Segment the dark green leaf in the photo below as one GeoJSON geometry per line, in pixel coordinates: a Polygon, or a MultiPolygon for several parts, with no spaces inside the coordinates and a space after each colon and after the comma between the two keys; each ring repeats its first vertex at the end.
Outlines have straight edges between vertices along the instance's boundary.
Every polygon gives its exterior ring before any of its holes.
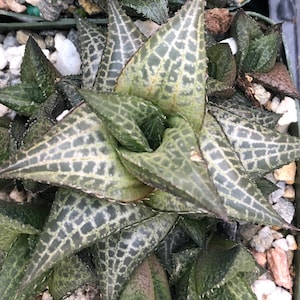
{"type": "Polygon", "coordinates": [[[173,226],[177,218],[177,215],[170,215],[158,214],[135,225],[110,235],[105,239],[100,240],[95,246],[96,255],[93,256],[97,258],[96,263],[100,285],[99,285],[104,299],[117,299],[121,291],[128,280],[128,278],[133,271],[157,246],[162,239],[163,239],[173,226]],[[114,255],[110,252],[114,248],[114,255]]]}
{"type": "Polygon", "coordinates": [[[185,120],[179,117],[174,117],[168,119],[170,128],[166,129],[161,146],[151,153],[136,153],[121,149],[119,151],[123,163],[133,175],[148,184],[171,193],[185,201],[195,204],[199,208],[194,210],[195,213],[205,211],[216,215],[222,218],[226,218],[225,210],[218,197],[207,172],[207,167],[202,160],[200,150],[198,149],[196,137],[192,128],[185,120]]]}
{"type": "Polygon", "coordinates": [[[116,144],[103,124],[87,106],[86,104],[82,104],[55,126],[44,136],[31,147],[18,152],[8,165],[2,166],[1,175],[7,178],[16,178],[29,179],[54,185],[64,185],[80,189],[88,193],[92,193],[104,198],[109,198],[124,201],[130,201],[142,198],[150,192],[151,188],[146,186],[130,175],[121,163],[115,150],[116,144]]]}
{"type": "Polygon", "coordinates": [[[58,262],[64,258],[77,251],[92,244],[97,240],[101,239],[130,225],[137,223],[154,215],[153,211],[141,205],[124,205],[110,202],[104,199],[100,199],[72,190],[60,189],[53,205],[50,215],[34,251],[22,284],[22,288],[26,287],[29,283],[49,269],[58,262]]]}
{"type": "MultiPolygon", "coordinates": [[[[164,132],[164,127],[165,117],[159,109],[150,102],[137,97],[125,95],[100,93],[86,90],[81,90],[80,92],[83,96],[85,100],[95,113],[101,119],[112,134],[122,146],[131,151],[138,152],[151,152],[152,150],[147,139],[147,135],[152,136],[152,132],[142,132],[147,121],[151,124],[157,117],[164,132]]],[[[162,132],[159,138],[162,139],[162,132]]]]}
{"type": "Polygon", "coordinates": [[[121,93],[133,95],[150,100],[161,109],[166,116],[177,114],[183,115],[192,125],[197,134],[200,131],[205,110],[206,53],[205,52],[204,29],[204,23],[203,19],[204,15],[204,1],[197,0],[195,1],[188,1],[180,11],[167,23],[162,26],[159,31],[146,42],[131,59],[123,70],[118,80],[116,91],[121,93]]]}
{"type": "Polygon", "coordinates": [[[130,17],[126,15],[116,0],[107,1],[108,7],[109,20],[108,25],[108,33],[106,45],[99,68],[94,86],[96,90],[106,91],[110,91],[114,90],[118,76],[130,57],[134,54],[144,41],[144,37],[134,24],[130,17]]]}

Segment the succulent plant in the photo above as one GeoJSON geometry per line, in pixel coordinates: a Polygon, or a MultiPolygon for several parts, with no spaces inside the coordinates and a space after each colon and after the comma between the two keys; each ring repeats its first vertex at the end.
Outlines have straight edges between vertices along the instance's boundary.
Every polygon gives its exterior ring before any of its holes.
{"type": "Polygon", "coordinates": [[[251,106],[244,95],[234,88],[236,77],[248,72],[267,72],[275,66],[281,34],[264,32],[254,20],[241,11],[235,15],[231,28],[232,35],[236,38],[239,51],[236,58],[226,45],[218,44],[211,35],[205,38],[204,19],[204,0],[189,1],[149,39],[145,38],[115,0],[107,3],[109,21],[107,33],[84,18],[76,17],[81,46],[82,76],[62,77],[46,59],[32,38],[28,40],[21,70],[21,84],[0,90],[0,102],[17,111],[17,116],[9,125],[2,123],[1,184],[9,186],[13,184],[31,194],[32,201],[23,205],[1,201],[0,216],[0,247],[3,259],[0,275],[0,294],[6,299],[31,299],[47,286],[55,299],[61,299],[69,292],[86,283],[98,285],[103,299],[226,299],[256,299],[250,288],[251,281],[259,272],[250,253],[241,245],[233,241],[227,241],[218,234],[217,223],[239,221],[282,227],[288,229],[295,228],[279,216],[265,197],[269,189],[263,183],[264,175],[281,166],[300,157],[299,139],[273,130],[279,116],[251,106]],[[71,111],[61,121],[57,121],[57,116],[66,109],[71,111]]]}

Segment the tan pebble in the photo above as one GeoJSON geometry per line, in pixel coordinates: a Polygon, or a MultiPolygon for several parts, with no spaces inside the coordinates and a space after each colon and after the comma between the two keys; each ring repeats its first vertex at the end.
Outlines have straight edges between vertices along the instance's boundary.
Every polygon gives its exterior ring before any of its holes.
{"type": "MultiPolygon", "coordinates": [[[[278,231],[277,230],[281,230],[282,228],[283,227],[278,227],[278,229],[276,230],[273,229],[272,230],[272,235],[274,240],[276,240],[280,239],[284,237],[282,233],[278,231]]],[[[275,227],[274,225],[273,227],[275,227]]]]}
{"type": "Polygon", "coordinates": [[[289,250],[297,250],[298,246],[297,247],[297,243],[294,236],[290,234],[286,236],[286,240],[289,248],[289,250]]]}
{"type": "Polygon", "coordinates": [[[26,30],[18,30],[16,33],[16,38],[20,45],[26,44],[27,40],[28,40],[29,36],[32,36],[41,49],[45,49],[46,48],[46,44],[43,38],[37,34],[34,33],[26,30]]]}
{"type": "Polygon", "coordinates": [[[279,286],[281,286],[287,289],[291,289],[293,285],[293,282],[289,271],[289,267],[287,253],[283,250],[280,248],[272,248],[268,250],[267,251],[267,260],[269,268],[274,278],[275,283],[279,286]]]}
{"type": "Polygon", "coordinates": [[[8,0],[4,1],[7,3],[8,8],[12,11],[17,13],[21,13],[25,11],[26,10],[26,6],[24,5],[19,4],[16,0],[8,0]]]}
{"type": "Polygon", "coordinates": [[[90,15],[96,14],[102,12],[102,11],[101,7],[89,0],[79,0],[79,3],[82,8],[90,15]]]}
{"type": "Polygon", "coordinates": [[[287,185],[284,192],[283,197],[285,197],[285,198],[294,200],[295,198],[295,190],[293,186],[291,185],[287,185]]]}
{"type": "Polygon", "coordinates": [[[9,197],[10,195],[10,198],[16,202],[25,202],[27,200],[27,196],[25,192],[23,191],[18,191],[16,188],[11,191],[9,197]]]}
{"type": "Polygon", "coordinates": [[[253,252],[252,254],[257,263],[261,266],[264,267],[266,266],[267,259],[266,256],[266,252],[253,252]]]}
{"type": "Polygon", "coordinates": [[[274,175],[277,181],[285,181],[288,185],[294,184],[296,171],[296,166],[295,162],[292,162],[274,171],[274,175]]]}

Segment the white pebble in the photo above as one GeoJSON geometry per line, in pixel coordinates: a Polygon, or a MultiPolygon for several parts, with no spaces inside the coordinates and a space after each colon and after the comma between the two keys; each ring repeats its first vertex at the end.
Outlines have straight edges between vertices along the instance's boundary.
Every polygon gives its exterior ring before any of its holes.
{"type": "Polygon", "coordinates": [[[285,238],[280,238],[282,239],[275,240],[272,245],[275,248],[280,248],[285,251],[288,251],[289,249],[288,244],[285,238]]]}
{"type": "Polygon", "coordinates": [[[273,112],[277,112],[276,111],[280,103],[280,99],[279,98],[275,96],[272,100],[271,103],[271,109],[273,112]]]}
{"type": "Polygon", "coordinates": [[[257,84],[255,83],[252,85],[255,97],[260,103],[261,105],[265,105],[269,100],[271,96],[271,93],[266,90],[261,84],[257,84]]]}
{"type": "Polygon", "coordinates": [[[5,54],[7,61],[8,59],[9,64],[9,68],[12,74],[17,75],[20,73],[20,69],[25,49],[25,45],[21,45],[21,46],[10,47],[6,49],[5,54]]]}
{"type": "Polygon", "coordinates": [[[286,236],[286,239],[289,250],[297,250],[298,246],[297,248],[297,244],[294,236],[289,234],[289,235],[286,236]]]}
{"type": "Polygon", "coordinates": [[[10,113],[11,111],[9,108],[4,105],[0,103],[0,117],[2,117],[10,113]]]}
{"type": "Polygon", "coordinates": [[[266,297],[262,299],[266,300],[292,300],[292,295],[286,290],[278,286],[277,286],[273,292],[266,297]]]}
{"type": "Polygon", "coordinates": [[[5,55],[5,51],[2,44],[0,44],[0,70],[3,70],[6,66],[8,62],[5,55]]]}
{"type": "Polygon", "coordinates": [[[19,44],[17,40],[14,36],[8,34],[3,41],[3,45],[4,49],[7,49],[11,47],[19,46],[19,44]]]}
{"type": "Polygon", "coordinates": [[[253,292],[254,292],[257,297],[258,300],[265,300],[266,298],[266,296],[270,295],[274,290],[275,292],[276,287],[275,283],[273,281],[266,279],[261,279],[254,281],[254,282],[251,287],[253,292]]]}
{"type": "Polygon", "coordinates": [[[58,121],[61,121],[69,112],[69,110],[65,110],[60,114],[56,117],[57,122],[58,121]]]}
{"type": "Polygon", "coordinates": [[[287,223],[291,223],[294,217],[295,212],[295,208],[293,204],[289,201],[283,198],[280,198],[277,203],[273,205],[273,207],[277,212],[287,223]]]}
{"type": "Polygon", "coordinates": [[[297,122],[297,112],[295,103],[294,99],[293,99],[289,97],[285,97],[280,103],[275,112],[281,114],[283,114],[281,118],[279,119],[278,124],[279,125],[288,125],[293,122],[297,122]]]}
{"type": "Polygon", "coordinates": [[[81,61],[79,53],[78,53],[76,48],[72,42],[66,38],[63,34],[59,33],[55,35],[55,47],[57,51],[57,54],[55,66],[62,75],[69,75],[74,74],[72,75],[80,74],[81,70],[80,68],[81,66],[81,61]]]}
{"type": "Polygon", "coordinates": [[[237,44],[236,40],[232,37],[225,39],[219,42],[222,43],[227,43],[230,47],[232,53],[234,56],[237,52],[237,44]]]}

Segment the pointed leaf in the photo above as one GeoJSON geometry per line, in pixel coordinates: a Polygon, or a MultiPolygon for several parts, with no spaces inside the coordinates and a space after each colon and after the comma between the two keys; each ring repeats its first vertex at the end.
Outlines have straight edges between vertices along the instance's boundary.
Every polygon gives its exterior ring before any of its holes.
{"type": "Polygon", "coordinates": [[[74,254],[64,259],[58,263],[53,267],[53,271],[49,283],[49,289],[50,293],[54,299],[61,299],[69,293],[70,293],[84,284],[96,284],[96,279],[94,275],[90,269],[78,256],[74,254]]]}
{"type": "Polygon", "coordinates": [[[282,225],[286,222],[274,211],[269,203],[246,172],[234,150],[228,142],[225,135],[215,119],[207,113],[204,123],[204,125],[199,142],[204,158],[207,163],[209,172],[212,179],[222,200],[228,214],[232,218],[249,222],[272,225],[282,225]]]}
{"type": "Polygon", "coordinates": [[[226,218],[226,214],[213,186],[208,175],[206,166],[201,159],[201,155],[197,145],[196,138],[192,128],[185,120],[179,117],[173,117],[168,120],[170,128],[166,129],[161,146],[152,153],[136,153],[121,149],[119,151],[124,165],[139,179],[148,184],[171,193],[179,197],[184,201],[188,201],[196,204],[199,208],[196,212],[201,212],[206,211],[214,214],[222,218],[226,218]]]}
{"type": "Polygon", "coordinates": [[[280,38],[279,33],[273,33],[260,37],[251,42],[246,56],[243,62],[242,68],[244,72],[269,72],[274,67],[276,60],[280,38]]]}
{"type": "Polygon", "coordinates": [[[235,15],[231,28],[231,33],[237,43],[238,47],[237,59],[239,66],[241,66],[247,54],[249,48],[250,42],[254,39],[258,37],[263,36],[263,33],[258,24],[253,18],[245,13],[243,9],[239,9],[235,15]]]}
{"type": "Polygon", "coordinates": [[[233,85],[236,75],[236,65],[235,58],[232,53],[229,45],[224,43],[219,43],[207,49],[207,56],[209,60],[208,65],[208,74],[213,78],[224,83],[224,84],[229,86],[233,85]]]}
{"type": "Polygon", "coordinates": [[[14,110],[20,114],[25,116],[29,116],[33,113],[38,109],[39,105],[37,100],[40,99],[45,100],[42,95],[41,91],[35,83],[24,83],[16,85],[7,87],[0,90],[0,102],[5,105],[9,107],[10,109],[14,110]]]}
{"type": "Polygon", "coordinates": [[[150,19],[159,24],[162,24],[166,22],[168,18],[168,1],[166,0],[121,0],[122,5],[135,9],[137,12],[143,15],[148,19],[150,19]]]}
{"type": "Polygon", "coordinates": [[[116,81],[122,69],[130,58],[137,50],[143,42],[144,38],[142,34],[134,24],[130,17],[127,16],[116,0],[112,0],[107,2],[108,6],[109,21],[108,24],[108,33],[106,45],[97,75],[95,84],[94,86],[96,90],[107,91],[111,91],[115,89],[116,81]]]}
{"type": "Polygon", "coordinates": [[[254,272],[255,268],[255,263],[250,253],[241,246],[237,245],[232,245],[231,247],[213,244],[211,243],[207,250],[201,251],[190,272],[187,291],[187,298],[196,299],[201,298],[205,296],[209,296],[212,291],[224,285],[228,281],[234,278],[237,274],[245,272],[254,272]]]}
{"type": "Polygon", "coordinates": [[[10,154],[10,145],[11,139],[9,131],[10,130],[6,127],[4,127],[0,126],[0,162],[1,162],[8,159],[10,154]]]}
{"type": "Polygon", "coordinates": [[[222,128],[235,151],[238,155],[242,164],[251,177],[256,178],[261,176],[283,165],[300,158],[300,139],[287,134],[281,133],[258,124],[239,117],[230,113],[225,110],[219,108],[211,112],[217,120],[222,128]]]}
{"type": "Polygon", "coordinates": [[[1,270],[0,273],[0,292],[2,299],[32,299],[38,293],[45,289],[47,285],[45,281],[46,278],[39,278],[39,281],[35,282],[35,286],[31,286],[26,292],[26,298],[23,297],[23,295],[17,295],[19,286],[24,274],[25,270],[30,258],[30,243],[28,235],[19,235],[18,239],[15,242],[10,249],[7,255],[1,270]]]}
{"type": "Polygon", "coordinates": [[[0,170],[2,176],[8,178],[17,178],[30,179],[55,185],[64,185],[80,189],[86,192],[95,194],[99,196],[124,201],[129,201],[142,198],[150,192],[151,188],[144,185],[129,174],[119,161],[117,153],[115,151],[115,142],[95,114],[90,111],[86,104],[82,104],[49,131],[47,135],[34,144],[31,148],[19,151],[13,159],[5,166],[0,170]]]}
{"type": "Polygon", "coordinates": [[[188,1],[180,11],[140,48],[123,70],[118,80],[116,91],[122,93],[127,93],[150,100],[156,105],[161,108],[164,114],[168,116],[172,114],[181,114],[191,123],[197,133],[200,131],[205,110],[206,59],[205,49],[203,16],[204,14],[204,1],[197,0],[195,1],[188,1]]]}
{"type": "Polygon", "coordinates": [[[170,300],[172,299],[166,275],[164,271],[156,257],[153,255],[148,258],[139,266],[131,277],[125,289],[121,295],[120,300],[124,300],[128,299],[135,300],[154,300],[159,299],[170,300]]]}
{"type": "Polygon", "coordinates": [[[45,56],[33,38],[30,36],[27,41],[24,55],[21,67],[21,79],[22,83],[30,84],[34,83],[39,87],[43,96],[39,102],[42,102],[55,91],[55,81],[57,77],[60,77],[59,73],[52,64],[45,56]]]}
{"type": "Polygon", "coordinates": [[[55,200],[52,211],[41,235],[33,254],[22,284],[22,288],[26,287],[29,283],[42,274],[63,258],[88,246],[98,240],[104,238],[110,234],[118,231],[125,227],[139,222],[154,215],[153,211],[141,205],[124,205],[110,202],[104,199],[100,199],[72,190],[60,189],[55,200]]]}
{"type": "Polygon", "coordinates": [[[101,293],[105,299],[117,299],[121,291],[128,280],[128,278],[133,271],[157,246],[170,230],[177,218],[177,215],[170,215],[158,214],[129,228],[124,229],[120,232],[111,235],[104,239],[99,241],[95,246],[96,256],[97,257],[96,264],[100,286],[101,293]],[[115,255],[111,255],[111,250],[113,247],[115,255]]]}
{"type": "Polygon", "coordinates": [[[148,101],[133,96],[114,94],[106,94],[85,90],[81,90],[80,92],[88,104],[100,119],[104,122],[106,126],[119,143],[127,149],[136,152],[151,152],[152,150],[145,135],[142,130],[143,126],[148,120],[153,121],[156,117],[160,119],[164,130],[165,117],[159,109],[148,101]]]}
{"type": "Polygon", "coordinates": [[[76,25],[78,30],[79,38],[80,51],[80,55],[82,63],[82,87],[87,88],[91,88],[94,84],[95,80],[98,70],[105,45],[106,37],[102,31],[101,31],[100,27],[86,19],[80,17],[75,14],[76,25]]]}

